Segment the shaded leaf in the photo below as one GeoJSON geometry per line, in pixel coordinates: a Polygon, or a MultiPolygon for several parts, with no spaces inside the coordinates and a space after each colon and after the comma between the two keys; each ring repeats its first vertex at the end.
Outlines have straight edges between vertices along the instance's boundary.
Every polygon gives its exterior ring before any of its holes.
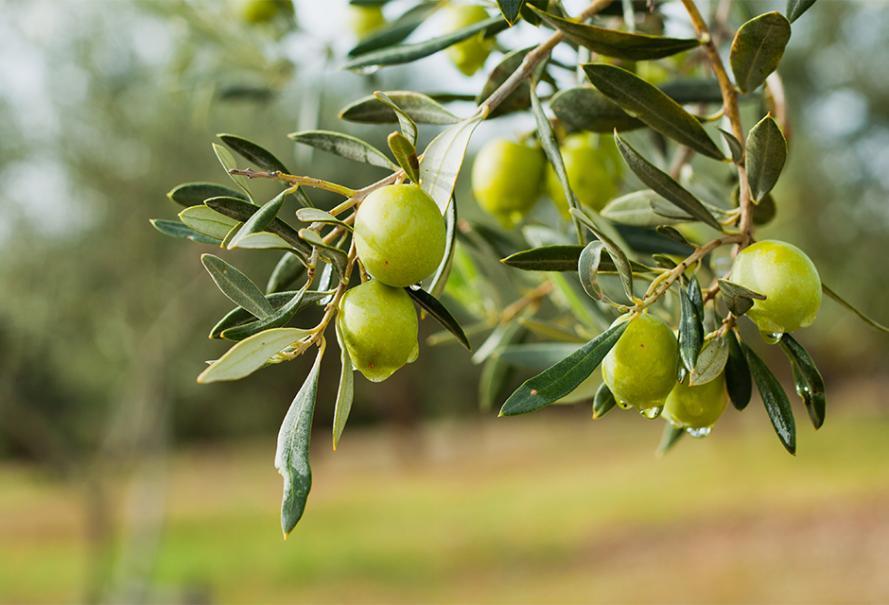
{"type": "Polygon", "coordinates": [[[717,336],[706,341],[701,349],[694,366],[689,375],[689,386],[695,386],[702,385],[717,379],[726,367],[729,355],[730,346],[728,337],[722,336],[717,336]]]}
{"type": "Polygon", "coordinates": [[[609,411],[614,408],[616,404],[616,400],[613,394],[606,384],[603,381],[599,386],[595,394],[593,402],[592,418],[596,420],[604,416],[609,411]]]}
{"type": "Polygon", "coordinates": [[[822,282],[822,289],[825,294],[859,317],[862,320],[869,325],[883,332],[889,333],[889,327],[886,326],[874,320],[840,296],[838,293],[830,288],[822,282]]]}
{"type": "Polygon", "coordinates": [[[723,296],[726,305],[734,315],[740,316],[746,313],[753,305],[753,300],[765,300],[766,296],[753,291],[747,288],[726,280],[720,279],[718,282],[720,292],[723,296]]]}
{"type": "Polygon", "coordinates": [[[415,183],[419,181],[419,162],[416,150],[411,142],[401,132],[393,132],[388,136],[387,141],[389,147],[398,164],[402,168],[409,179],[415,183]]]}
{"type": "Polygon", "coordinates": [[[795,455],[796,443],[795,424],[789,400],[780,383],[761,359],[749,347],[742,343],[741,347],[750,369],[751,374],[762,399],[769,417],[778,436],[787,451],[795,455]]]}
{"type": "Polygon", "coordinates": [[[747,153],[746,164],[748,171],[748,181],[753,199],[757,201],[761,199],[772,190],[780,175],[786,159],[787,151],[786,141],[776,121],[768,114],[749,131],[746,147],[747,153]]]}
{"type": "Polygon", "coordinates": [[[222,338],[233,340],[241,340],[269,329],[285,326],[296,314],[300,310],[304,307],[303,302],[309,283],[297,291],[287,302],[276,309],[269,316],[226,329],[221,334],[222,338]]]}
{"type": "Polygon", "coordinates": [[[253,142],[233,134],[221,133],[216,136],[224,142],[227,146],[247,160],[260,168],[270,171],[280,171],[285,173],[289,173],[288,168],[270,152],[259,145],[253,142]]]}
{"type": "Polygon", "coordinates": [[[445,211],[446,233],[446,242],[444,254],[441,262],[428,283],[426,289],[433,297],[440,297],[446,286],[452,265],[456,247],[457,217],[457,202],[454,197],[445,211]]]}
{"type": "Polygon", "coordinates": [[[471,350],[471,346],[461,326],[440,301],[422,289],[415,287],[406,287],[405,290],[418,305],[426,311],[444,327],[456,337],[461,344],[469,350],[471,350]]]}
{"type": "MultiPolygon", "coordinates": [[[[257,321],[254,315],[239,306],[230,311],[213,326],[208,337],[212,339],[220,339],[225,330],[257,321]]],[[[290,301],[299,291],[289,290],[266,295],[267,299],[274,309],[279,309],[290,301]]],[[[301,308],[316,302],[329,295],[326,291],[308,290],[302,298],[301,308]]]]}
{"type": "Polygon", "coordinates": [[[730,63],[737,85],[742,92],[750,92],[760,86],[779,64],[791,34],[790,22],[781,14],[774,11],[757,16],[741,26],[736,33],[731,46],[730,63]]]}
{"type": "Polygon", "coordinates": [[[656,452],[658,456],[663,456],[671,450],[686,433],[685,429],[676,427],[668,422],[665,425],[659,445],[656,452]]]}
{"type": "Polygon", "coordinates": [[[392,21],[362,39],[358,44],[348,51],[348,57],[355,57],[371,51],[397,44],[405,39],[425,21],[439,5],[437,1],[424,2],[414,6],[392,21]]]}
{"type": "Polygon", "coordinates": [[[743,410],[749,402],[752,394],[752,380],[748,364],[735,334],[731,331],[726,335],[729,345],[729,353],[725,368],[726,387],[732,403],[736,409],[743,410]]]}
{"type": "Polygon", "coordinates": [[[317,130],[290,133],[288,137],[296,143],[304,144],[355,161],[369,164],[373,166],[394,170],[398,168],[385,154],[368,143],[356,137],[332,131],[317,130]]]}
{"type": "MultiPolygon", "coordinates": [[[[249,221],[258,208],[254,205],[237,198],[227,197],[217,197],[206,200],[206,206],[225,216],[241,222],[249,221]]],[[[300,238],[297,230],[279,218],[274,218],[266,227],[268,231],[277,235],[290,245],[303,259],[307,258],[310,249],[300,238]]]]}
{"type": "Polygon", "coordinates": [[[786,11],[787,19],[792,23],[797,19],[813,5],[816,0],[788,0],[786,11]]]}
{"type": "Polygon", "coordinates": [[[481,121],[481,117],[474,116],[449,127],[437,135],[427,146],[420,161],[420,184],[423,190],[430,195],[443,212],[451,199],[469,141],[475,129],[481,121]]]}
{"type": "Polygon", "coordinates": [[[702,318],[688,296],[687,288],[681,287],[679,292],[680,302],[679,345],[680,357],[686,369],[690,372],[694,370],[703,342],[704,333],[703,329],[702,318]]]}
{"type": "Polygon", "coordinates": [[[252,336],[241,341],[232,346],[224,355],[210,364],[197,378],[198,383],[205,383],[235,380],[245,377],[263,366],[274,356],[308,335],[309,331],[296,328],[275,328],[252,336]]]}
{"type": "Polygon", "coordinates": [[[156,230],[165,235],[176,238],[184,239],[188,239],[195,242],[215,245],[219,245],[221,240],[198,232],[178,221],[161,219],[150,219],[150,223],[156,230]]]}
{"type": "Polygon", "coordinates": [[[373,96],[382,103],[392,109],[396,116],[402,133],[409,143],[412,148],[416,144],[418,133],[418,129],[416,124],[410,116],[405,112],[390,98],[384,92],[376,91],[373,96]]]}
{"type": "Polygon", "coordinates": [[[338,445],[350,413],[354,396],[354,370],[350,354],[345,346],[339,326],[339,322],[335,322],[336,326],[336,336],[340,351],[341,370],[335,406],[332,433],[332,445],[334,452],[338,445]]]}
{"type": "Polygon", "coordinates": [[[600,241],[596,240],[591,242],[584,247],[578,260],[578,274],[581,285],[586,293],[592,298],[599,300],[604,300],[604,294],[598,283],[598,274],[604,248],[604,244],[600,241]]]}
{"type": "Polygon", "coordinates": [[[167,193],[167,197],[171,200],[185,207],[201,205],[208,199],[213,197],[224,196],[237,197],[245,201],[249,201],[246,195],[240,191],[235,190],[218,184],[205,182],[193,182],[178,185],[167,193]]]}
{"type": "Polygon", "coordinates": [[[498,0],[498,6],[503,16],[510,25],[514,24],[518,18],[523,5],[524,5],[524,0],[498,0]]]}
{"type": "Polygon", "coordinates": [[[276,196],[262,206],[245,222],[232,239],[227,243],[227,249],[236,249],[243,240],[249,235],[262,231],[275,219],[283,204],[285,197],[283,193],[276,196]]]}
{"type": "MultiPolygon", "coordinates": [[[[453,114],[432,98],[424,94],[410,91],[385,91],[386,96],[390,99],[408,116],[417,124],[449,125],[459,122],[460,118],[453,114]]],[[[341,110],[339,116],[343,120],[361,123],[398,123],[398,117],[394,110],[374,96],[368,96],[357,100],[341,110]]]]}
{"type": "Polygon", "coordinates": [[[741,144],[735,136],[727,131],[720,128],[719,131],[728,145],[733,162],[738,163],[741,159],[743,155],[743,150],[741,144]]]}
{"type": "Polygon", "coordinates": [[[817,429],[822,426],[825,418],[826,407],[825,388],[822,376],[811,356],[805,348],[789,334],[784,333],[779,344],[791,363],[796,392],[804,402],[812,424],[817,429]]]}
{"type": "MultiPolygon", "coordinates": [[[[500,260],[502,263],[508,266],[527,271],[549,271],[572,272],[577,270],[580,255],[585,246],[575,245],[550,245],[530,249],[514,253],[500,260]]],[[[617,269],[611,259],[607,257],[601,259],[598,273],[616,273],[617,269]]],[[[649,271],[645,266],[631,261],[631,266],[636,273],[643,273],[649,271]]]]}
{"type": "Polygon", "coordinates": [[[611,133],[615,130],[622,131],[638,129],[646,126],[643,122],[629,115],[616,103],[601,93],[589,86],[584,86],[559,90],[550,101],[550,106],[560,121],[570,131],[584,130],[600,133],[611,133]]]}
{"type": "Polygon", "coordinates": [[[661,225],[675,224],[695,220],[692,216],[664,200],[662,196],[650,189],[646,189],[626,194],[611,201],[600,211],[603,217],[618,223],[643,227],[655,227],[661,225]]]}
{"type": "Polygon", "coordinates": [[[274,310],[269,302],[256,285],[245,275],[237,269],[220,258],[210,254],[205,254],[200,257],[202,263],[221,292],[234,303],[242,307],[259,319],[267,318],[273,314],[274,310]]]}

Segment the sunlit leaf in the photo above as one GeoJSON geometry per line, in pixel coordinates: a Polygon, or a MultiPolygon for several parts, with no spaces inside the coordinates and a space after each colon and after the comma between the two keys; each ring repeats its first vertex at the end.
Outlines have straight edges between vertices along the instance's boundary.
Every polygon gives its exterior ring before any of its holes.
{"type": "Polygon", "coordinates": [[[356,137],[332,131],[317,130],[290,133],[288,137],[295,142],[307,145],[355,161],[393,170],[399,168],[385,154],[368,143],[356,137]]]}
{"type": "Polygon", "coordinates": [[[602,216],[617,223],[642,227],[651,227],[695,221],[694,217],[678,208],[650,189],[645,189],[626,194],[611,201],[601,211],[602,216]]]}
{"type": "Polygon", "coordinates": [[[441,4],[436,1],[424,2],[412,7],[389,23],[365,37],[354,47],[348,51],[348,57],[354,57],[382,48],[388,47],[397,44],[405,39],[425,21],[441,4]]]}
{"type": "MultiPolygon", "coordinates": [[[[449,125],[459,122],[460,118],[456,116],[432,98],[424,94],[410,91],[385,91],[386,96],[390,99],[408,116],[417,124],[449,125]]],[[[372,95],[357,100],[344,108],[340,112],[339,117],[344,120],[361,123],[398,123],[398,117],[394,110],[372,95]]]]}
{"type": "Polygon", "coordinates": [[[238,225],[238,221],[217,212],[203,205],[186,208],[180,212],[178,216],[181,222],[192,230],[210,238],[221,242],[231,230],[234,227],[238,225]]]}
{"type": "Polygon", "coordinates": [[[221,292],[234,303],[242,307],[259,319],[267,318],[273,314],[274,310],[264,295],[249,278],[237,269],[220,258],[210,254],[203,254],[201,258],[202,263],[221,292]]]}
{"type": "Polygon", "coordinates": [[[451,199],[470,138],[481,120],[480,116],[474,116],[449,127],[437,135],[427,146],[420,161],[420,184],[423,190],[430,195],[443,212],[451,199]]]}
{"type": "Polygon", "coordinates": [[[351,411],[354,394],[354,371],[351,357],[344,343],[338,322],[335,330],[340,352],[341,370],[334,410],[334,417],[332,431],[332,446],[334,451],[336,450],[351,411]]]}
{"type": "Polygon", "coordinates": [[[210,364],[198,377],[197,382],[202,383],[236,380],[245,377],[263,366],[274,356],[308,335],[308,331],[296,328],[275,328],[252,336],[241,341],[232,346],[224,355],[210,364]]]}
{"type": "Polygon", "coordinates": [[[248,235],[255,234],[266,229],[267,226],[275,219],[283,204],[285,195],[279,194],[259,208],[242,226],[234,237],[227,243],[227,249],[233,249],[238,247],[248,235]]]}

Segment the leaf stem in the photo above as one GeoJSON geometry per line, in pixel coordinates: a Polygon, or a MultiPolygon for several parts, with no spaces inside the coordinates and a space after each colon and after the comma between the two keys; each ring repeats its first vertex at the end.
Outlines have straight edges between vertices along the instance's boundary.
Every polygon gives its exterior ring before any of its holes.
{"type": "Polygon", "coordinates": [[[334,183],[325,180],[312,177],[292,175],[279,171],[259,171],[249,168],[245,169],[233,169],[229,170],[229,174],[237,176],[243,176],[250,179],[259,178],[275,179],[296,185],[303,185],[340,194],[348,198],[355,196],[356,190],[334,183]]]}

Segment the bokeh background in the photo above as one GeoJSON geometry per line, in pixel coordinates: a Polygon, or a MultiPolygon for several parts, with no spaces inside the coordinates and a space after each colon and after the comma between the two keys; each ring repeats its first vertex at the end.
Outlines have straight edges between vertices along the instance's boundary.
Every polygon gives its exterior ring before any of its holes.
{"type": "MultiPolygon", "coordinates": [[[[207,328],[230,306],[204,274],[196,245],[159,236],[147,220],[176,214],[165,193],[178,182],[197,180],[226,181],[208,146],[216,132],[234,132],[260,142],[303,171],[359,186],[378,176],[374,170],[291,147],[284,134],[301,128],[345,128],[382,145],[387,130],[339,124],[336,109],[376,88],[476,92],[483,79],[464,80],[440,57],[366,76],[337,69],[352,39],[343,23],[345,1],[297,1],[300,32],[244,25],[226,2],[75,0],[3,0],[0,8],[0,603],[503,603],[889,603],[889,340],[827,299],[817,324],[800,334],[828,380],[827,424],[815,435],[798,405],[799,454],[785,454],[757,402],[743,416],[730,409],[709,439],[684,441],[664,459],[653,456],[662,425],[617,412],[594,424],[587,405],[558,407],[530,417],[503,419],[478,409],[478,368],[455,346],[425,347],[419,360],[379,386],[359,379],[351,423],[335,455],[328,444],[337,369],[324,370],[313,445],[314,484],[306,517],[286,543],[279,530],[280,479],[272,465],[277,427],[307,368],[303,362],[273,367],[239,383],[197,386],[193,378],[221,346],[206,339],[207,328]]],[[[790,163],[776,196],[780,214],[763,232],[799,244],[813,257],[825,281],[879,319],[887,321],[889,202],[889,12],[884,2],[821,1],[798,22],[782,67],[794,129],[790,163]]],[[[230,257],[257,279],[275,259],[239,253],[230,257]]],[[[473,143],[520,128],[522,119],[486,123],[473,143]]],[[[772,5],[744,2],[746,10],[763,11],[772,5]]],[[[790,378],[772,350],[781,379],[790,378]]],[[[534,32],[508,32],[515,42],[534,32]]]]}

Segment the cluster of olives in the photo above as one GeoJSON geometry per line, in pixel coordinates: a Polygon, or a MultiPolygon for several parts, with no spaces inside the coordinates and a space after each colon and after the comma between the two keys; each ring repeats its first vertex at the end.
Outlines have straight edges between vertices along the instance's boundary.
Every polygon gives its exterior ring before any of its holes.
{"type": "Polygon", "coordinates": [[[418,356],[418,319],[412,300],[403,288],[420,281],[436,270],[444,255],[446,235],[444,220],[435,201],[416,184],[400,184],[382,187],[366,197],[357,210],[354,228],[354,240],[357,256],[371,279],[347,291],[340,300],[337,326],[354,366],[368,379],[375,382],[383,381],[405,364],[413,362],[418,356]]]}
{"type": "MultiPolygon", "coordinates": [[[[676,427],[688,429],[692,434],[705,434],[721,415],[727,404],[727,394],[723,374],[709,382],[694,386],[677,381],[679,362],[678,344],[674,333],[666,323],[646,311],[631,319],[621,337],[603,361],[601,370],[604,382],[622,407],[635,407],[647,415],[656,416],[662,407],[662,415],[676,427]]],[[[809,258],[795,246],[779,241],[765,240],[745,248],[736,257],[731,274],[732,281],[765,296],[764,300],[756,300],[747,315],[763,333],[782,334],[811,324],[821,304],[821,284],[817,270],[809,258]]]]}
{"type": "MultiPolygon", "coordinates": [[[[540,146],[506,139],[496,139],[487,143],[477,154],[472,171],[473,193],[480,206],[504,225],[511,226],[520,220],[539,199],[542,189],[546,191],[563,216],[568,216],[568,203],[556,173],[546,160],[540,146]]],[[[617,194],[623,170],[623,162],[612,138],[591,133],[578,133],[566,136],[561,146],[561,153],[570,185],[580,204],[598,211],[617,194]]]]}

